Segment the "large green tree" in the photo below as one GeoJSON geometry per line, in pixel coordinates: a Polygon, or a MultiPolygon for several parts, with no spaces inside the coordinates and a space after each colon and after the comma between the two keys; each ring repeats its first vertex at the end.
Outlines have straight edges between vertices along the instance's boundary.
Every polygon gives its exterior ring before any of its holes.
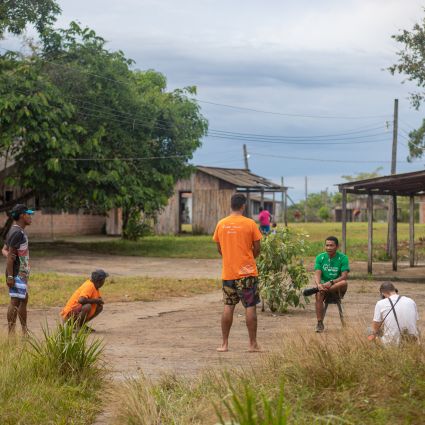
{"type": "MultiPolygon", "coordinates": [[[[29,170],[26,175],[37,174],[38,187],[33,187],[45,204],[67,208],[85,208],[89,210],[103,212],[112,207],[124,207],[124,225],[141,211],[151,215],[163,206],[172,192],[175,181],[189,171],[188,162],[206,130],[207,123],[200,113],[198,104],[189,97],[196,92],[193,87],[167,92],[165,76],[155,71],[139,71],[132,68],[133,62],[125,57],[122,52],[111,52],[105,48],[105,41],[91,30],[72,23],[69,29],[44,31],[42,38],[42,47],[33,57],[33,71],[55,91],[58,99],[70,108],[71,115],[60,119],[62,127],[79,129],[73,135],[72,142],[62,137],[63,150],[49,149],[49,163],[61,177],[56,190],[47,190],[50,186],[42,185],[46,169],[23,163],[17,151],[13,154],[19,165],[19,172],[12,177],[19,180],[23,169],[29,170]]],[[[10,144],[16,137],[16,129],[8,128],[7,137],[10,144]]],[[[19,69],[13,94],[19,93],[19,80],[23,74],[19,69]]],[[[63,111],[58,107],[56,111],[59,117],[63,111]]]]}
{"type": "MultiPolygon", "coordinates": [[[[418,86],[418,90],[410,94],[411,105],[418,110],[425,99],[425,17],[420,23],[416,23],[410,31],[404,30],[397,34],[391,37],[403,46],[397,53],[398,61],[388,69],[393,75],[397,73],[405,75],[408,81],[412,81],[418,86]]],[[[415,158],[419,158],[423,156],[425,148],[425,119],[421,126],[417,129],[409,133],[409,139],[408,143],[409,149],[409,160],[415,158]]]]}

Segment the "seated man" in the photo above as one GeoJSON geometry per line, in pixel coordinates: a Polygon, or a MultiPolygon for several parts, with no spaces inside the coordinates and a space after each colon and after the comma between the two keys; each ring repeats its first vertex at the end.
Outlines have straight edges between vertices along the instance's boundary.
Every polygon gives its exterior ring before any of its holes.
{"type": "Polygon", "coordinates": [[[108,275],[104,270],[99,269],[94,271],[91,275],[91,279],[84,282],[73,294],[60,314],[65,322],[72,319],[74,320],[78,328],[79,328],[89,321],[93,319],[102,312],[104,303],[101,297],[99,290],[103,285],[108,275]]]}
{"type": "Polygon", "coordinates": [[[375,339],[380,334],[381,326],[383,326],[383,332],[381,340],[384,344],[392,343],[397,344],[405,342],[418,342],[419,334],[417,323],[419,319],[416,303],[410,298],[406,296],[400,296],[392,282],[383,282],[380,287],[379,291],[382,299],[376,303],[372,326],[373,334],[368,338],[371,340],[375,339]]]}
{"type": "Polygon", "coordinates": [[[319,254],[316,258],[314,270],[315,274],[314,276],[318,291],[316,294],[316,309],[317,321],[316,332],[324,332],[323,320],[324,316],[324,302],[334,299],[343,298],[347,290],[347,284],[348,274],[350,270],[349,265],[348,257],[338,250],[339,243],[337,237],[331,236],[325,240],[325,248],[326,252],[319,254]]]}

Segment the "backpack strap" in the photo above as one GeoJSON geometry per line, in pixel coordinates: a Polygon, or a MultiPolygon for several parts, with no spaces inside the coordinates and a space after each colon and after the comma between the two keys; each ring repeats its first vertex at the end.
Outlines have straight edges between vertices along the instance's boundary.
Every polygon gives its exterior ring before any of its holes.
{"type": "Polygon", "coordinates": [[[402,332],[399,323],[397,315],[395,310],[395,306],[400,299],[401,297],[400,295],[395,304],[393,304],[392,300],[389,298],[388,298],[392,307],[393,308],[389,311],[391,312],[391,310],[393,311],[394,315],[399,331],[399,332],[401,336],[402,332]]]}

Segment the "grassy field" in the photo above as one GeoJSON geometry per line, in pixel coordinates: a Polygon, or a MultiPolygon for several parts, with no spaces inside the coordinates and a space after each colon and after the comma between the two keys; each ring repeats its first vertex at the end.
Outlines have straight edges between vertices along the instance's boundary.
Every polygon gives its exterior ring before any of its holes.
{"type": "MultiPolygon", "coordinates": [[[[205,279],[186,279],[182,280],[167,278],[127,277],[114,277],[108,279],[101,291],[105,302],[132,301],[154,301],[166,298],[188,296],[213,291],[219,288],[217,281],[205,279]]],[[[31,307],[39,307],[62,306],[72,294],[85,280],[78,276],[63,275],[55,273],[44,273],[31,275],[30,290],[30,301],[31,307]]],[[[0,305],[4,305],[9,303],[6,286],[0,293],[0,305]]]]}
{"type": "Polygon", "coordinates": [[[201,425],[233,423],[242,425],[323,424],[365,424],[375,425],[423,423],[425,392],[425,348],[419,345],[401,348],[393,347],[383,348],[348,330],[336,338],[301,337],[287,342],[280,352],[266,355],[252,368],[247,365],[237,370],[229,370],[225,373],[208,371],[193,379],[183,378],[172,375],[163,377],[158,383],[152,383],[142,377],[128,382],[117,389],[114,397],[119,400],[115,423],[132,425],[141,424],[184,424],[201,425]]]}
{"type": "MultiPolygon", "coordinates": [[[[105,238],[100,241],[66,242],[31,243],[32,254],[36,256],[48,256],[63,255],[85,251],[102,254],[132,256],[182,258],[218,258],[216,248],[211,236],[199,236],[184,235],[180,236],[151,236],[145,237],[136,242],[105,238]]],[[[291,223],[289,228],[309,234],[311,243],[307,256],[312,257],[323,249],[324,240],[327,236],[334,235],[340,238],[341,232],[341,223],[291,223]]],[[[347,252],[352,260],[367,260],[367,223],[347,223],[347,252]]],[[[388,260],[385,252],[387,227],[385,223],[374,223],[374,260],[388,260]]],[[[408,224],[399,222],[398,229],[399,255],[400,260],[407,259],[408,253],[408,224]]],[[[416,235],[417,255],[419,259],[425,259],[425,225],[416,225],[416,235]]]]}

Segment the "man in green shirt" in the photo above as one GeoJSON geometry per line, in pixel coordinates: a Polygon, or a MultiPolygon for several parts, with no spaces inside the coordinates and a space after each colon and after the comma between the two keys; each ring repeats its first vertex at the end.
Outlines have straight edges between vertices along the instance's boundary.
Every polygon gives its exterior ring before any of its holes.
{"type": "Polygon", "coordinates": [[[339,244],[337,237],[331,236],[325,240],[325,251],[317,256],[314,269],[315,271],[314,277],[318,290],[316,294],[316,309],[317,321],[316,332],[324,332],[323,320],[324,312],[324,302],[330,298],[343,298],[347,290],[347,284],[348,274],[350,270],[349,265],[348,257],[337,249],[339,244]]]}

